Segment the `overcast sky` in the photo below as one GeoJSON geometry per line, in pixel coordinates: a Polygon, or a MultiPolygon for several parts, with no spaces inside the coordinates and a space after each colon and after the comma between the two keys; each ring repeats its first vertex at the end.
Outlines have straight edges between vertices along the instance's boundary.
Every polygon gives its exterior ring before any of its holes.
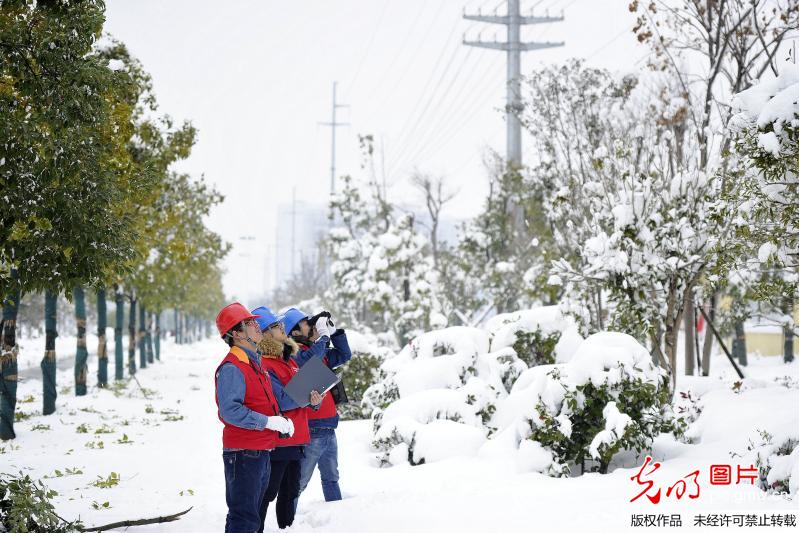
{"type": "MultiPolygon", "coordinates": [[[[442,176],[460,193],[448,208],[452,216],[465,217],[478,213],[487,188],[482,156],[488,146],[504,153],[505,53],[462,45],[463,34],[469,39],[505,40],[504,27],[462,20],[463,11],[503,14],[504,0],[227,0],[107,0],[107,31],[124,42],[152,75],[161,110],[180,120],[189,118],[199,130],[198,144],[181,169],[203,176],[227,197],[210,218],[209,225],[235,246],[226,261],[225,292],[243,298],[264,292],[264,276],[258,273],[274,251],[277,203],[290,201],[293,186],[298,196],[323,205],[328,201],[330,168],[330,128],[318,124],[330,121],[333,82],[338,81],[338,101],[349,106],[338,110],[339,120],[350,124],[338,129],[337,174],[360,174],[358,134],[373,134],[384,156],[391,196],[405,202],[414,199],[406,180],[414,169],[442,176]]],[[[621,71],[638,70],[647,54],[631,33],[634,19],[627,9],[628,0],[522,0],[523,14],[565,14],[564,22],[525,27],[524,40],[565,41],[564,47],[523,54],[522,73],[573,57],[584,57],[590,65],[621,71]]]]}

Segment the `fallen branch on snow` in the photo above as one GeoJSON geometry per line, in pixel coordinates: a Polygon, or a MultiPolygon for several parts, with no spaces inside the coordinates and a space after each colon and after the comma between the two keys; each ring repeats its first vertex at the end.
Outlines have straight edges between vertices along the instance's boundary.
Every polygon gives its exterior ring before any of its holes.
{"type": "Polygon", "coordinates": [[[94,532],[105,531],[117,528],[154,524],[168,522],[176,521],[182,516],[188,513],[193,507],[191,507],[179,513],[170,515],[144,519],[128,520],[87,528],[83,527],[79,527],[79,530],[83,532],[94,532]]]}

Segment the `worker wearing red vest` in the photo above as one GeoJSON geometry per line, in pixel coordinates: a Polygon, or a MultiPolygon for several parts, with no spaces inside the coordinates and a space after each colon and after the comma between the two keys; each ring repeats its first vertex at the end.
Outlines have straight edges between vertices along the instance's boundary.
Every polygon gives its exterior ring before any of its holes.
{"type": "Polygon", "coordinates": [[[263,371],[269,376],[280,410],[294,423],[295,433],[291,438],[278,439],[277,446],[270,456],[271,472],[268,486],[262,499],[260,511],[261,523],[259,533],[263,532],[269,503],[277,498],[275,512],[278,525],[281,529],[292,525],[295,513],[295,501],[299,495],[300,464],[304,454],[304,447],[310,440],[308,425],[308,412],[317,409],[323,398],[317,391],[312,391],[309,398],[310,407],[300,407],[282,388],[292,379],[299,369],[294,357],[299,348],[296,342],[286,336],[280,317],[275,315],[268,307],[263,306],[252,310],[263,333],[263,339],[258,343],[263,371]]]}
{"type": "Polygon", "coordinates": [[[262,340],[262,333],[253,315],[239,303],[233,303],[222,309],[216,319],[217,330],[231,349],[215,371],[216,399],[219,417],[223,424],[223,457],[228,511],[226,519],[225,533],[254,533],[260,525],[259,509],[261,498],[267,486],[270,473],[270,451],[275,448],[279,434],[293,435],[294,431],[293,423],[289,419],[282,417],[269,380],[261,369],[260,356],[257,352],[257,344],[262,340]]]}
{"type": "MultiPolygon", "coordinates": [[[[331,394],[326,394],[318,411],[309,414],[310,443],[305,449],[305,456],[302,461],[300,479],[300,493],[304,490],[318,465],[325,501],[334,501],[342,499],[339,482],[337,443],[335,431],[339,419],[335,404],[331,394]]],[[[300,350],[295,359],[300,367],[314,357],[322,359],[327,366],[332,369],[342,365],[351,359],[352,355],[344,329],[334,329],[329,313],[321,313],[315,323],[304,313],[292,307],[284,313],[284,329],[300,344],[300,350]]]]}

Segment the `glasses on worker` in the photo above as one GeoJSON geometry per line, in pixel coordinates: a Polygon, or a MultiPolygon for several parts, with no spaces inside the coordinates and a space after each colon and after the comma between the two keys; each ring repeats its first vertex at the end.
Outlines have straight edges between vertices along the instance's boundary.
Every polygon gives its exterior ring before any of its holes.
{"type": "Polygon", "coordinates": [[[269,328],[270,330],[275,329],[282,331],[284,331],[284,326],[281,322],[277,322],[277,323],[270,325],[269,328]]]}
{"type": "Polygon", "coordinates": [[[253,319],[248,319],[250,320],[245,320],[244,323],[245,326],[253,326],[257,327],[258,325],[257,321],[253,319]]]}

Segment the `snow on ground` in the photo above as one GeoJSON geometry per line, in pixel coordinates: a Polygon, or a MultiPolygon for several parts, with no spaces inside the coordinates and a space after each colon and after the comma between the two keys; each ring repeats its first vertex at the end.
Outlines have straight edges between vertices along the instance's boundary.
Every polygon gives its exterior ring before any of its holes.
{"type": "MultiPolygon", "coordinates": [[[[760,429],[776,434],[799,430],[799,364],[784,365],[779,358],[752,357],[743,386],[733,390],[736,377],[723,356],[713,358],[714,376],[681,378],[680,387],[701,398],[703,411],[695,429],[698,444],[683,444],[666,435],[656,439],[652,456],[664,466],[650,477],[663,492],[661,504],[653,505],[645,497],[629,502],[641,489],[629,478],[636,474],[644,458],[622,453],[614,471],[606,475],[590,474],[574,478],[551,478],[535,473],[518,474],[514,458],[485,454],[475,457],[455,457],[417,466],[378,468],[370,447],[371,421],[342,422],[338,432],[343,502],[324,503],[316,475],[302,497],[293,531],[367,532],[446,531],[630,531],[631,514],[682,514],[683,530],[692,530],[693,515],[703,513],[797,513],[796,500],[767,495],[750,485],[710,486],[707,475],[710,464],[745,464],[731,453],[743,454],[760,429]],[[693,500],[665,497],[666,488],[698,468],[701,496],[693,500]]],[[[134,381],[115,391],[91,388],[88,395],[77,399],[72,392],[72,369],[59,370],[58,410],[53,416],[41,416],[41,380],[30,373],[20,382],[18,411],[31,416],[17,423],[17,440],[0,444],[0,472],[24,472],[40,478],[60,493],[55,502],[60,515],[71,520],[79,516],[89,525],[172,513],[194,506],[190,513],[175,523],[142,527],[141,531],[195,532],[222,531],[226,512],[221,454],[221,425],[217,419],[213,393],[213,371],[224,355],[224,345],[217,338],[186,346],[164,343],[161,360],[136,374],[148,398],[134,381]],[[99,478],[106,479],[113,471],[120,475],[119,483],[109,489],[91,485],[99,478]]],[[[20,368],[35,367],[43,351],[43,340],[23,340],[20,368]]],[[[58,339],[61,358],[74,349],[68,338],[58,339]]],[[[95,382],[96,362],[93,352],[90,361],[90,383],[95,382]]],[[[268,530],[278,530],[270,509],[268,530]]]]}

